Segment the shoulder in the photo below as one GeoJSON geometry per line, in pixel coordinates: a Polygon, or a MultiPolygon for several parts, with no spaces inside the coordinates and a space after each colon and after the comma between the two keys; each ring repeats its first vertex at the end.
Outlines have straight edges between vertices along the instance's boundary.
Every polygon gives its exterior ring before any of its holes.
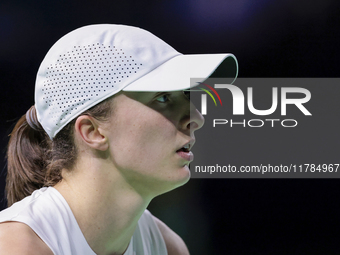
{"type": "Polygon", "coordinates": [[[173,230],[170,229],[167,225],[157,218],[153,216],[154,220],[156,223],[164,239],[167,248],[168,254],[169,255],[189,255],[189,253],[188,249],[186,245],[180,236],[176,234],[173,230]]]}
{"type": "Polygon", "coordinates": [[[10,221],[8,222],[0,223],[0,253],[2,254],[15,255],[13,254],[32,255],[53,255],[52,251],[49,248],[35,233],[29,226],[23,223],[10,221]]]}

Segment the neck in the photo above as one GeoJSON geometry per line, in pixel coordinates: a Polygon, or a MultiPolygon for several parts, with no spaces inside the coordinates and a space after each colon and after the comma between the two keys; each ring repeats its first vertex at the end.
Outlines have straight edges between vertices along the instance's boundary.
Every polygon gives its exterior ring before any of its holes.
{"type": "Polygon", "coordinates": [[[138,193],[133,187],[129,185],[119,173],[119,171],[114,171],[111,164],[111,169],[95,165],[92,161],[91,164],[82,164],[71,171],[63,170],[63,180],[54,187],[61,193],[68,203],[86,240],[94,252],[99,255],[118,254],[123,254],[127,247],[137,225],[139,219],[151,200],[151,197],[147,198],[138,193]]]}

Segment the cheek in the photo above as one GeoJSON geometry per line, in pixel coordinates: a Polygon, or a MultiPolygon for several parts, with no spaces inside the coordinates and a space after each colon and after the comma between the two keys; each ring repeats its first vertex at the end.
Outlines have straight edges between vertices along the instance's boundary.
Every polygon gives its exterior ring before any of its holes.
{"type": "Polygon", "coordinates": [[[111,148],[112,156],[118,168],[124,169],[135,170],[145,172],[156,171],[168,164],[175,146],[176,133],[176,129],[172,123],[158,112],[153,111],[142,114],[124,115],[129,117],[120,118],[120,121],[115,124],[113,128],[111,148]]]}

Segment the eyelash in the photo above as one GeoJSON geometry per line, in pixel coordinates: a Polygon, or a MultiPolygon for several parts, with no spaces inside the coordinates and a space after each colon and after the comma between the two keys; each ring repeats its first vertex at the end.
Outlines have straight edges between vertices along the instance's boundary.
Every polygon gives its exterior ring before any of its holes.
{"type": "MultiPolygon", "coordinates": [[[[160,103],[166,103],[170,101],[170,96],[172,95],[168,94],[160,94],[159,96],[155,98],[155,102],[156,101],[160,103]]],[[[190,100],[190,92],[188,91],[182,91],[187,100],[191,101],[190,100]]]]}

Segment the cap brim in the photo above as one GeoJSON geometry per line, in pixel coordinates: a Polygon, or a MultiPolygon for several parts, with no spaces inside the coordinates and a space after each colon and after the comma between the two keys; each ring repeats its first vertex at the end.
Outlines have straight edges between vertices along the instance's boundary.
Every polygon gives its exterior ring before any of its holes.
{"type": "Polygon", "coordinates": [[[202,82],[207,78],[214,74],[220,77],[231,78],[231,83],[235,80],[238,74],[238,65],[236,57],[232,54],[198,54],[196,55],[179,55],[172,58],[153,70],[125,87],[122,91],[138,91],[143,92],[172,91],[187,90],[199,84],[196,82],[202,82]],[[195,84],[191,84],[190,79],[195,77],[195,84]]]}

